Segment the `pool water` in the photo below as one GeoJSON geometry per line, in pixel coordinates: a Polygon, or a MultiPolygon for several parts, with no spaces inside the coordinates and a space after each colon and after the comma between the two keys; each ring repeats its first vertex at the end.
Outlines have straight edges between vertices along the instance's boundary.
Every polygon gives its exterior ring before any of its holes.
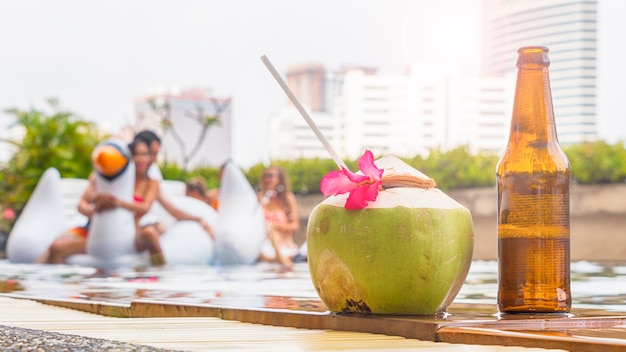
{"type": "MultiPolygon", "coordinates": [[[[135,300],[143,299],[194,304],[207,304],[225,307],[287,309],[322,312],[327,310],[319,299],[311,282],[307,263],[297,263],[291,271],[284,271],[276,264],[262,263],[250,266],[177,266],[130,268],[111,271],[102,271],[87,267],[56,265],[14,264],[2,259],[0,263],[0,293],[39,298],[69,300],[84,300],[126,305],[135,300]]],[[[626,312],[626,263],[608,263],[574,262],[571,266],[571,288],[573,299],[573,307],[617,313],[626,312]]],[[[455,300],[454,304],[468,304],[495,305],[497,290],[497,261],[474,261],[464,285],[455,300]]]]}
{"type": "MultiPolygon", "coordinates": [[[[626,263],[596,263],[584,261],[571,263],[571,278],[572,306],[583,309],[597,309],[614,312],[626,312],[626,263]]],[[[473,261],[465,284],[454,302],[495,304],[497,295],[497,274],[498,266],[496,261],[473,261]]]]}

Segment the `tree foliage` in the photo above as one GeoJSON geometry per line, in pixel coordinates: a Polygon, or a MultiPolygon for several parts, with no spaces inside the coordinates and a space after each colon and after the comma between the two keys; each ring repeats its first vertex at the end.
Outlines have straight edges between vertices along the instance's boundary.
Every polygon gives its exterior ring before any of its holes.
{"type": "Polygon", "coordinates": [[[626,182],[626,150],[622,141],[612,145],[600,140],[593,142],[586,142],[565,147],[564,150],[570,162],[572,171],[572,177],[575,182],[582,184],[594,184],[617,183],[626,182]]]}
{"type": "Polygon", "coordinates": [[[13,145],[14,151],[7,164],[3,165],[0,175],[0,197],[3,208],[11,208],[20,211],[30,196],[43,172],[50,167],[58,169],[62,177],[73,178],[86,178],[91,170],[91,152],[96,145],[107,136],[100,134],[94,124],[83,120],[73,113],[60,109],[58,102],[51,98],[48,102],[51,112],[36,109],[24,110],[13,108],[5,111],[15,117],[15,124],[23,130],[23,137],[19,140],[10,139],[2,141],[13,145]]]}
{"type": "MultiPolygon", "coordinates": [[[[15,117],[15,124],[23,130],[23,138],[1,141],[12,145],[14,151],[8,162],[0,167],[0,209],[11,208],[19,214],[45,170],[50,167],[56,167],[64,178],[86,178],[91,171],[91,152],[99,142],[109,137],[100,133],[94,124],[83,120],[73,113],[60,109],[57,101],[49,100],[49,112],[33,108],[26,110],[14,108],[5,111],[15,117]]],[[[445,190],[459,188],[495,186],[495,168],[499,155],[491,153],[471,153],[467,147],[463,146],[447,151],[434,149],[425,157],[419,156],[401,159],[434,179],[438,188],[445,190]]],[[[623,141],[613,144],[602,141],[596,141],[567,146],[564,149],[571,163],[573,181],[582,184],[621,183],[626,182],[626,150],[623,141]]],[[[271,164],[283,167],[288,174],[293,191],[298,194],[319,193],[320,180],[330,171],[339,169],[331,159],[272,160],[271,164]]],[[[219,167],[199,167],[189,170],[170,161],[159,164],[164,178],[184,181],[199,176],[205,179],[209,188],[219,188],[219,167]]],[[[252,186],[256,189],[266,164],[257,164],[243,171],[252,186]]],[[[343,160],[351,171],[358,171],[358,160],[343,160]]],[[[204,116],[209,120],[205,121],[207,129],[217,123],[217,118],[204,116]]]]}
{"type": "MultiPolygon", "coordinates": [[[[495,187],[495,170],[499,155],[495,153],[482,152],[478,153],[471,153],[467,147],[463,146],[451,150],[445,151],[437,149],[431,151],[426,157],[418,156],[411,158],[401,158],[405,162],[435,180],[438,188],[444,190],[475,187],[495,187]]],[[[572,180],[577,183],[584,184],[619,183],[626,182],[626,150],[623,142],[609,144],[603,141],[596,141],[569,146],[564,149],[572,165],[572,180]]],[[[316,159],[280,160],[273,160],[271,164],[283,167],[288,174],[293,191],[300,194],[313,193],[320,193],[319,184],[323,176],[330,171],[339,169],[331,159],[316,159]]],[[[184,179],[197,175],[203,176],[212,189],[219,185],[218,168],[205,168],[201,171],[191,170],[184,179]]],[[[263,170],[267,165],[257,164],[244,171],[248,180],[253,187],[257,187],[263,170]]],[[[343,160],[351,171],[358,171],[358,160],[343,160]]],[[[178,171],[170,170],[166,178],[184,175],[179,167],[178,171]]],[[[169,164],[167,169],[173,165],[169,164]]]]}
{"type": "MultiPolygon", "coordinates": [[[[311,193],[320,193],[320,181],[325,174],[332,170],[338,169],[333,160],[329,159],[313,158],[315,159],[302,159],[277,161],[272,163],[283,168],[288,176],[291,186],[293,192],[302,194],[311,193]]],[[[264,167],[260,164],[248,171],[248,178],[252,181],[254,185],[258,184],[264,167]]]]}
{"type": "Polygon", "coordinates": [[[438,149],[432,150],[426,158],[419,156],[408,159],[402,159],[407,163],[435,180],[437,187],[444,190],[457,188],[480,187],[491,186],[495,185],[495,167],[499,156],[493,153],[484,153],[471,154],[467,146],[463,146],[444,152],[438,149]]]}

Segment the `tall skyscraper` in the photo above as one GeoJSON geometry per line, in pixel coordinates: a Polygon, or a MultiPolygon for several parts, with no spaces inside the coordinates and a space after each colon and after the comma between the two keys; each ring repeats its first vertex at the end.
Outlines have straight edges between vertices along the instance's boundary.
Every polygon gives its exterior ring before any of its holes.
{"type": "Polygon", "coordinates": [[[161,158],[189,168],[200,166],[218,167],[226,160],[232,157],[233,152],[231,110],[231,98],[214,97],[207,89],[189,89],[178,92],[152,94],[135,99],[136,120],[134,130],[150,129],[156,131],[162,138],[161,158]],[[219,117],[220,124],[211,126],[203,132],[203,120],[208,117],[219,117]]]}
{"type": "Polygon", "coordinates": [[[483,0],[484,41],[483,74],[487,76],[513,74],[518,70],[515,65],[518,47],[539,45],[548,47],[551,61],[550,74],[554,108],[560,143],[566,144],[576,143],[596,138],[597,94],[597,0],[483,0]]]}
{"type": "MultiPolygon", "coordinates": [[[[307,110],[326,139],[336,144],[339,129],[334,124],[338,121],[330,114],[333,106],[332,102],[337,94],[337,88],[340,84],[335,76],[330,73],[322,64],[308,64],[291,65],[286,72],[287,83],[292,91],[307,110]]],[[[288,99],[285,105],[268,121],[269,153],[271,159],[290,159],[324,157],[328,155],[324,148],[310,128],[288,99]]]]}
{"type": "Polygon", "coordinates": [[[327,110],[326,83],[326,71],[323,65],[319,64],[302,64],[291,66],[288,70],[286,75],[288,84],[290,88],[298,98],[303,105],[308,107],[311,112],[324,112],[327,110]]]}

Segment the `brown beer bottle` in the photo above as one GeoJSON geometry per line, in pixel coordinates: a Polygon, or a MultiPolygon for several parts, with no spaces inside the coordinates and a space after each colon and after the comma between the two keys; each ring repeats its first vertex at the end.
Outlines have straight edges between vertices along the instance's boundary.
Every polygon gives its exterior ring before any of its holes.
{"type": "Polygon", "coordinates": [[[570,282],[570,249],[569,186],[571,174],[569,161],[558,143],[553,110],[548,68],[550,64],[547,47],[523,47],[518,50],[518,71],[510,133],[508,144],[496,167],[498,195],[498,250],[499,272],[497,304],[500,313],[568,313],[571,307],[570,282]]]}

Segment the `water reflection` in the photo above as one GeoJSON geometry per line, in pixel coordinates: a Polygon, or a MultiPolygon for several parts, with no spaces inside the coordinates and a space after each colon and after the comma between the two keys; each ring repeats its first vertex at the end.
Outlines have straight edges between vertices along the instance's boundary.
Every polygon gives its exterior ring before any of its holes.
{"type": "MultiPolygon", "coordinates": [[[[573,309],[598,309],[615,312],[626,312],[626,263],[595,263],[582,261],[571,264],[571,281],[572,303],[573,309]]],[[[497,296],[497,261],[473,261],[465,284],[456,299],[454,303],[495,304],[497,296]]]]}
{"type": "MultiPolygon", "coordinates": [[[[227,307],[281,309],[322,312],[326,310],[313,288],[306,263],[298,263],[291,272],[281,271],[279,266],[267,263],[250,266],[216,267],[188,266],[149,268],[130,268],[104,272],[91,268],[73,266],[13,264],[0,260],[0,293],[9,293],[41,298],[86,300],[119,304],[128,304],[134,300],[142,299],[197,304],[206,304],[227,307]]],[[[571,284],[574,309],[592,309],[611,312],[626,312],[626,263],[605,263],[578,262],[572,263],[571,284]]],[[[497,291],[497,263],[493,261],[474,261],[465,284],[454,302],[456,306],[479,305],[495,306],[497,291]]]]}

